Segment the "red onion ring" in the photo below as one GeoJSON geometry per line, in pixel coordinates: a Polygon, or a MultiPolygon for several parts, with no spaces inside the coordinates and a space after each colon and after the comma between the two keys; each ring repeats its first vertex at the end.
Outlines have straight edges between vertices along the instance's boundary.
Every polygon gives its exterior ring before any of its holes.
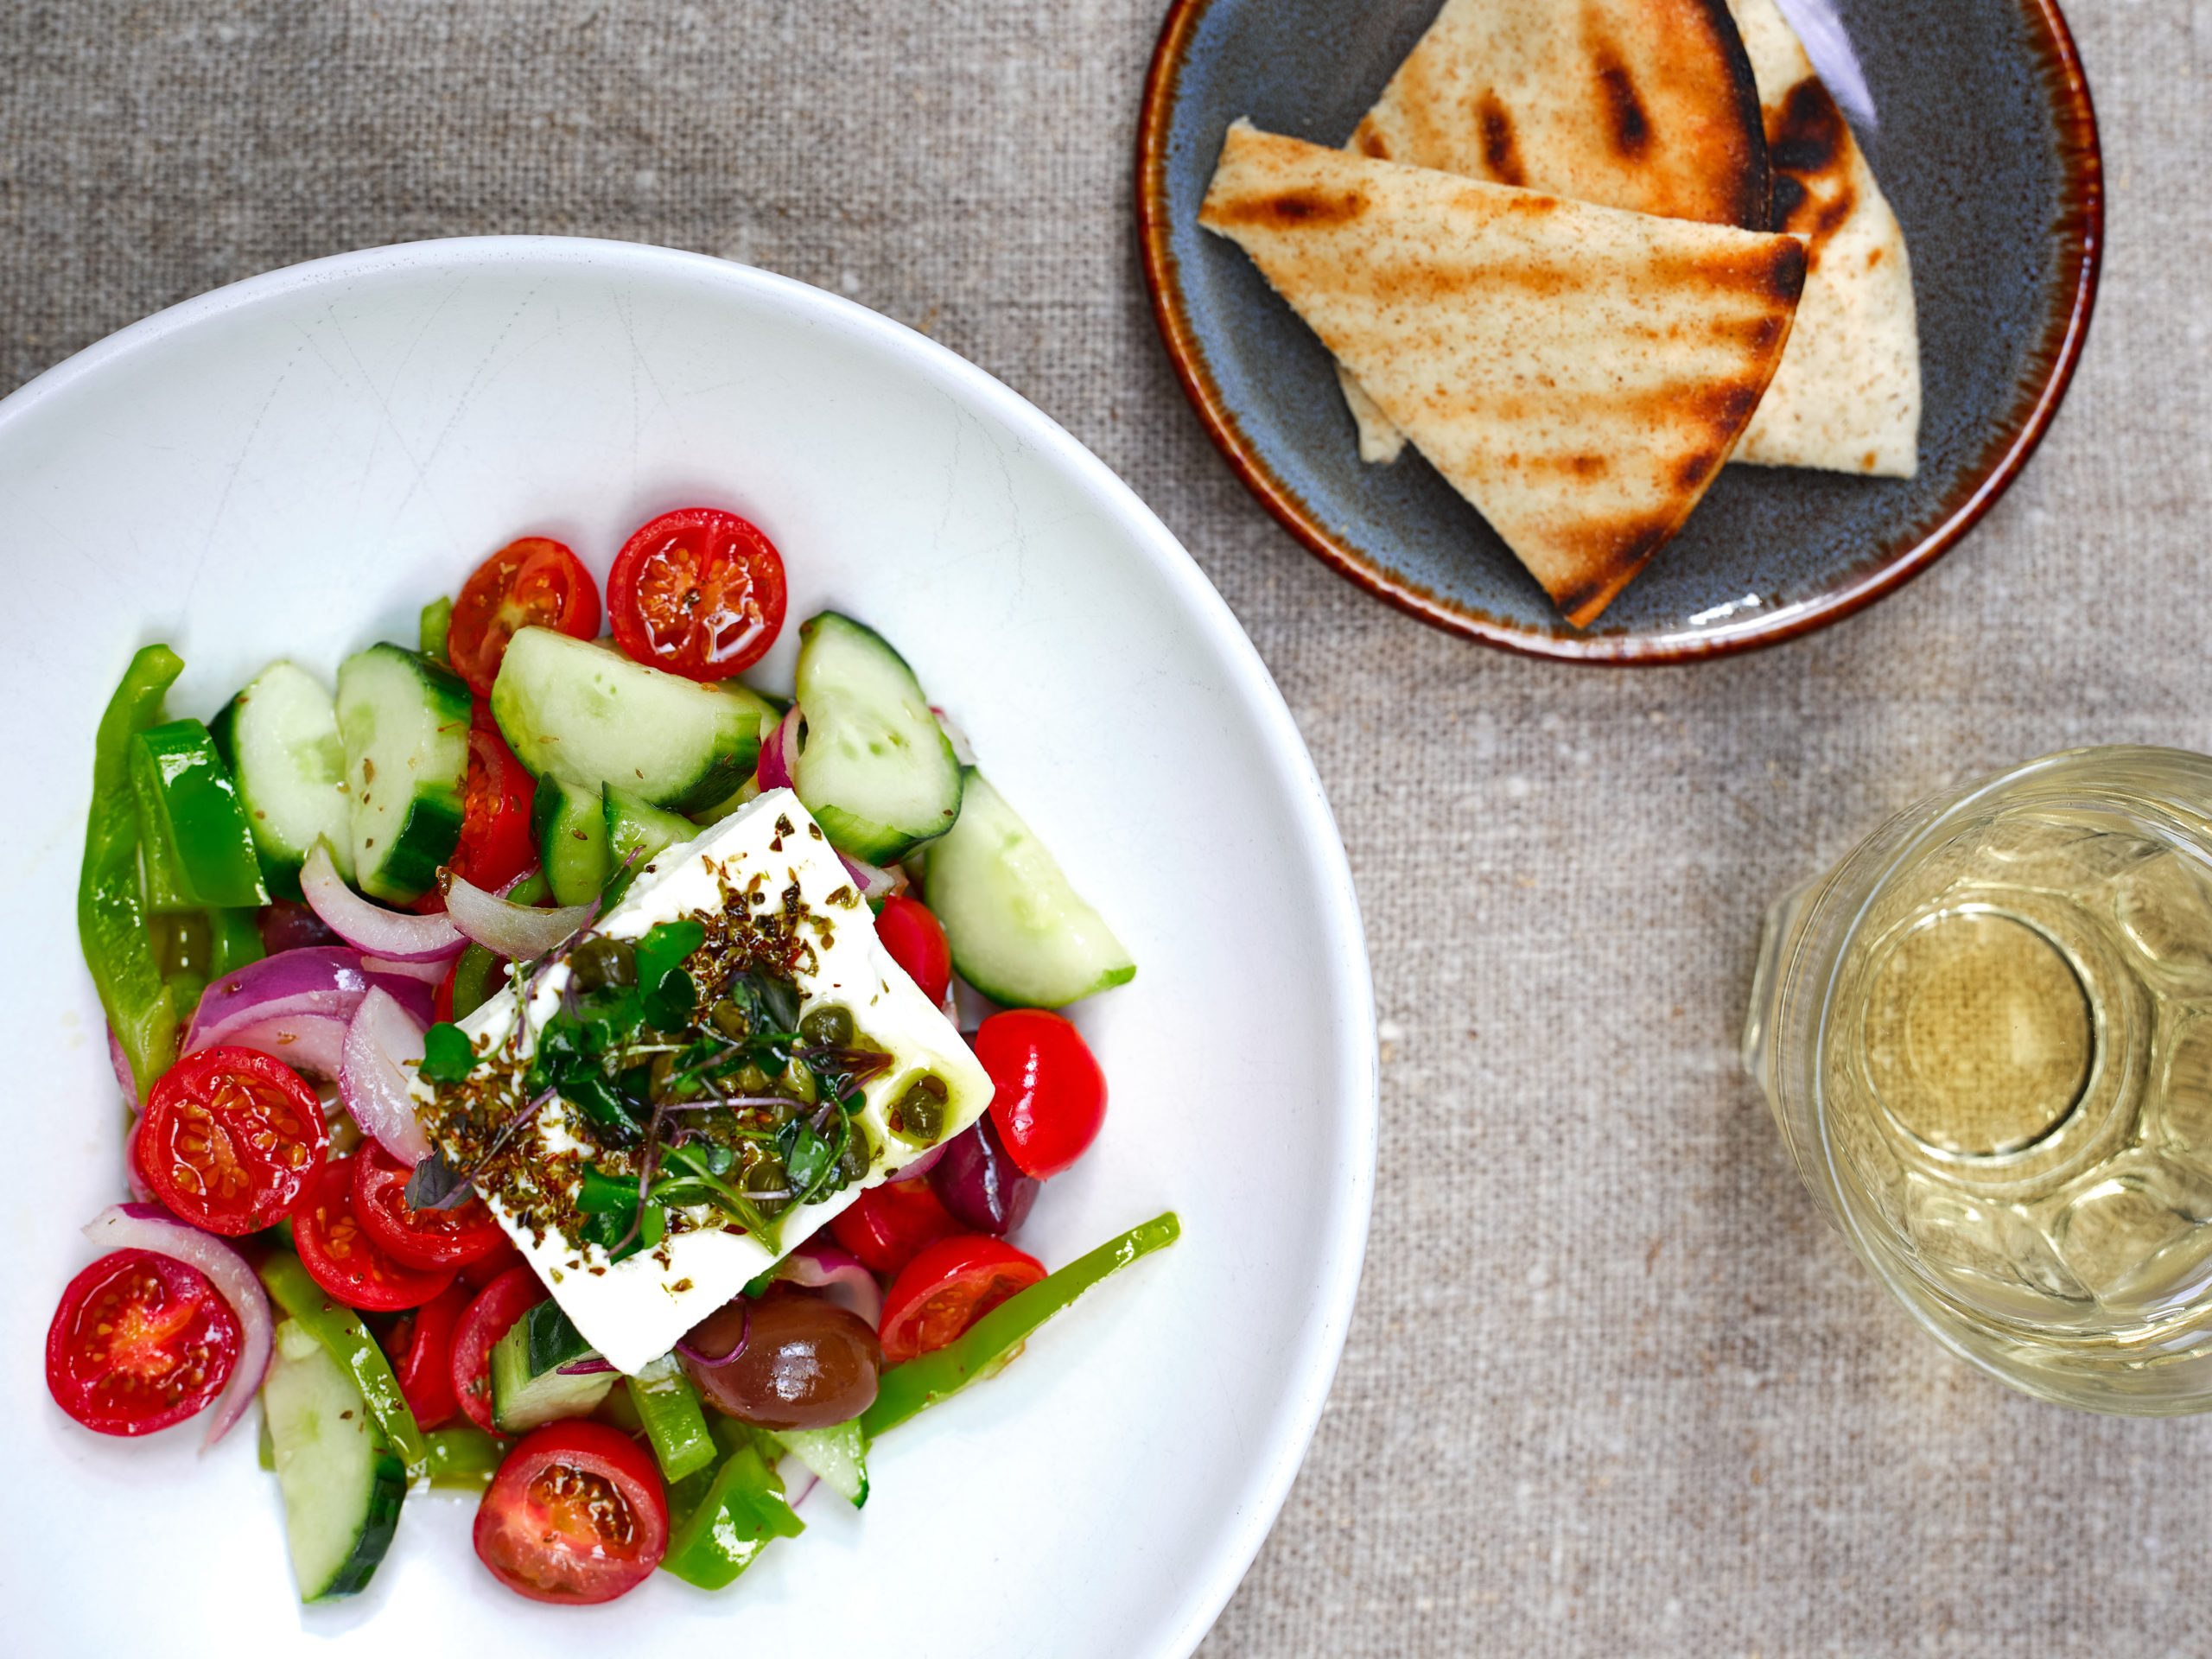
{"type": "Polygon", "coordinates": [[[107,1044],[111,1065],[124,1103],[134,1114],[138,1110],[140,1103],[138,1092],[128,1058],[111,1025],[106,1027],[107,1044]]]}
{"type": "Polygon", "coordinates": [[[409,962],[364,954],[360,957],[362,967],[371,974],[412,980],[434,988],[442,982],[451,965],[449,959],[434,959],[423,962],[409,962]]]}
{"type": "Polygon", "coordinates": [[[549,910],[513,904],[460,878],[450,877],[445,886],[447,913],[455,926],[469,939],[508,959],[526,961],[546,954],[563,945],[592,918],[596,909],[595,902],[549,910]]]}
{"type": "Polygon", "coordinates": [[[854,859],[839,851],[837,856],[846,870],[853,878],[863,899],[873,904],[889,899],[902,890],[906,885],[903,872],[887,870],[854,859]]]}
{"type": "Polygon", "coordinates": [[[775,1465],[775,1472],[784,1484],[785,1502],[795,1510],[818,1484],[818,1476],[793,1453],[787,1453],[775,1465]]]}
{"type": "Polygon", "coordinates": [[[338,1079],[341,1098],[357,1125],[396,1160],[410,1168],[429,1154],[430,1144],[417,1119],[403,1065],[419,1064],[424,1052],[423,1029],[387,992],[378,987],[366,992],[344,1033],[338,1079]]]}
{"type": "Polygon", "coordinates": [[[124,1135],[124,1160],[126,1182],[134,1201],[144,1205],[157,1205],[158,1199],[147,1183],[137,1157],[136,1147],[143,1120],[134,1120],[124,1135]]]}
{"type": "Polygon", "coordinates": [[[836,1245],[825,1240],[810,1239],[795,1249],[777,1268],[778,1275],[805,1287],[825,1291],[827,1300],[856,1314],[874,1329],[880,1327],[884,1302],[883,1291],[874,1275],[859,1260],[836,1245]]]}
{"type": "Polygon", "coordinates": [[[800,750],[800,729],[804,722],[799,707],[795,702],[761,746],[757,772],[758,787],[764,792],[778,788],[794,789],[792,769],[800,750]]]}
{"type": "Polygon", "coordinates": [[[301,881],[303,896],[318,916],[346,941],[361,950],[399,961],[420,962],[452,957],[467,943],[457,926],[445,914],[416,915],[384,909],[353,892],[338,874],[326,844],[320,841],[302,868],[301,881]]]}
{"type": "Polygon", "coordinates": [[[617,1369],[611,1362],[598,1355],[591,1355],[557,1367],[558,1374],[570,1376],[602,1375],[614,1372],[617,1369]]]}
{"type": "Polygon", "coordinates": [[[84,1228],[84,1235],[101,1249],[144,1249],[177,1260],[203,1273],[235,1312],[241,1325],[241,1347],[233,1372],[219,1399],[201,1445],[203,1450],[216,1444],[244,1413],[263,1381],[272,1351],[274,1324],[265,1291],[251,1267],[230,1244],[175,1219],[156,1205],[136,1204],[111,1206],[84,1228]]]}
{"type": "Polygon", "coordinates": [[[884,1179],[887,1184],[899,1184],[925,1177],[944,1155],[948,1141],[940,1141],[923,1154],[894,1171],[887,1173],[884,1179]]]}
{"type": "MultiPolygon", "coordinates": [[[[369,958],[346,946],[304,947],[265,957],[215,982],[202,996],[186,1036],[183,1052],[232,1043],[232,1033],[252,1025],[295,1015],[323,1014],[349,1021],[363,995],[373,985],[384,988],[421,1021],[431,1018],[433,981],[424,982],[411,963],[401,972],[383,959],[369,958]]],[[[442,979],[444,966],[438,964],[434,970],[442,979]]]]}
{"type": "Polygon", "coordinates": [[[350,1020],[341,1014],[298,1014],[275,1017],[238,1027],[225,1037],[222,1046],[251,1049],[270,1055],[296,1071],[315,1079],[335,1081],[342,1066],[344,1036],[350,1020]]]}

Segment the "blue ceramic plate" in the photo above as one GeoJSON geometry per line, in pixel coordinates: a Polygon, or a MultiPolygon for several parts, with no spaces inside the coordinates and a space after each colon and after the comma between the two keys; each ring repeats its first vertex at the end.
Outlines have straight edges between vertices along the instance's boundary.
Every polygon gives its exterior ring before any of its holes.
{"type": "Polygon", "coordinates": [[[1241,249],[1198,228],[1196,217],[1229,123],[1247,115],[1262,128],[1334,146],[1343,142],[1436,13],[1439,0],[1175,0],[1151,66],[1141,124],[1138,204],[1147,280],[1168,353],[1211,435],[1246,484],[1306,547],[1352,581],[1439,626],[1533,656],[1616,663],[1681,662],[1770,644],[1826,625],[1880,597],[1933,563],[1969,529],[2027,461],[2063,395],[2087,333],[2102,241],[2101,164],[2088,86],[2070,36],[2052,0],[1843,0],[1840,8],[1880,117],[1859,139],[1904,226],[1913,264],[1925,385],[1918,477],[1906,481],[1740,466],[1726,469],[1683,530],[1587,632],[1569,627],[1488,524],[1413,450],[1390,467],[1363,465],[1325,348],[1271,289],[1241,249]]]}

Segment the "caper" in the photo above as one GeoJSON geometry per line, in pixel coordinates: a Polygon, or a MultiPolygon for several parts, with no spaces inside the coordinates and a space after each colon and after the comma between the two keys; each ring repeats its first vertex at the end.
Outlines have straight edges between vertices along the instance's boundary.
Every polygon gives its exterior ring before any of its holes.
{"type": "Polygon", "coordinates": [[[774,1092],[808,1105],[817,1104],[818,1099],[818,1089],[811,1069],[794,1058],[772,1084],[774,1092]]]}
{"type": "Polygon", "coordinates": [[[949,1091],[945,1084],[933,1074],[925,1073],[910,1084],[885,1116],[887,1125],[899,1137],[918,1146],[934,1145],[943,1134],[949,1091]]]}
{"type": "Polygon", "coordinates": [[[874,1154],[868,1131],[862,1122],[855,1119],[847,1119],[846,1135],[838,1159],[839,1186],[848,1185],[863,1178],[873,1165],[874,1154]]]}
{"type": "Polygon", "coordinates": [[[636,982],[635,950],[631,943],[595,935],[577,947],[568,958],[577,985],[588,991],[610,988],[620,989],[633,986],[636,982]]]}
{"type": "Polygon", "coordinates": [[[743,1154],[743,1166],[736,1183],[740,1190],[750,1194],[779,1193],[789,1186],[789,1175],[782,1160],[772,1151],[756,1143],[749,1143],[743,1154]]]}
{"type": "Polygon", "coordinates": [[[733,1041],[742,1041],[752,1034],[751,1020],[744,1009],[734,1001],[725,999],[716,1004],[709,1013],[709,1018],[715,1029],[733,1041]]]}
{"type": "Polygon", "coordinates": [[[749,1061],[737,1071],[735,1080],[739,1091],[746,1096],[759,1096],[766,1094],[769,1084],[769,1075],[756,1063],[749,1061]]]}
{"type": "Polygon", "coordinates": [[[850,1010],[840,1005],[826,1004],[812,1010],[801,1020],[798,1028],[800,1034],[810,1044],[819,1046],[839,1047],[849,1046],[853,1042],[855,1026],[850,1010]]]}

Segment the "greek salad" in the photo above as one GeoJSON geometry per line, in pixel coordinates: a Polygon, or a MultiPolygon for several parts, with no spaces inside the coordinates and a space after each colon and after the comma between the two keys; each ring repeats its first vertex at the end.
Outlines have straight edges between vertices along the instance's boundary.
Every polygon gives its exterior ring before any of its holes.
{"type": "Polygon", "coordinates": [[[405,1504],[440,1488],[475,1495],[474,1553],[500,1585],[545,1603],[606,1602],[661,1570],[705,1590],[727,1586],[773,1541],[804,1530],[797,1508],[817,1484],[858,1507],[877,1438],[1011,1361],[1038,1327],[1098,1281],[1179,1236],[1169,1212],[1052,1271],[1013,1242],[1044,1184],[1082,1158],[1103,1123],[1106,1079],[1065,1007],[1135,975],[1115,933],[981,771],[897,649],[861,620],[827,610],[803,622],[791,696],[745,683],[785,623],[785,565],[764,534],[733,513],[693,507],[655,518],[619,550],[604,594],[570,548],[542,537],[514,541],[423,613],[416,644],[369,643],[324,683],[289,660],[270,664],[207,722],[163,710],[182,662],[164,645],[137,654],[99,724],[79,904],[79,932],[130,1113],[124,1171],[132,1194],[84,1230],[101,1254],[64,1289],[47,1337],[47,1381],[58,1407],[89,1431],[134,1437],[205,1414],[211,1446],[260,1406],[261,1459],[281,1491],[293,1574],[307,1602],[358,1592],[383,1560],[405,1504]]]}

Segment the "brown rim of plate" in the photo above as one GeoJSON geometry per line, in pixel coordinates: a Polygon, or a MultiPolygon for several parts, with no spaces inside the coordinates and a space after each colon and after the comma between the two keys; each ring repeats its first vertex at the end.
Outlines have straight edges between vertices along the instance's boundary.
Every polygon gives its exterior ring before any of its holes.
{"type": "Polygon", "coordinates": [[[1196,342],[1173,274],[1164,184],[1169,111],[1187,42],[1214,0],[1173,0],[1147,71],[1139,124],[1135,194],[1143,268],[1155,321],[1177,375],[1209,435],[1247,487],[1293,535],[1325,563],[1365,590],[1433,626],[1514,653],[1558,661],[1636,665],[1675,664],[1779,645],[1849,616],[1909,582],[1950,550],[2016,479],[2042,440],[2067,390],[2083,348],[2097,290],[2104,239],[2101,155],[2090,92],[2076,47],[2055,0],[2017,0],[2039,30],[2058,119],[2067,191],[2059,223],[2072,257],[2071,302],[2051,318],[2031,360],[2047,365],[2031,395],[2024,397],[1940,510],[1936,524],[1872,569],[1817,597],[1735,627],[1685,639],[1632,635],[1564,637],[1534,633],[1447,604],[1423,588],[1387,571],[1331,535],[1249,443],[1223,399],[1196,342]]]}

